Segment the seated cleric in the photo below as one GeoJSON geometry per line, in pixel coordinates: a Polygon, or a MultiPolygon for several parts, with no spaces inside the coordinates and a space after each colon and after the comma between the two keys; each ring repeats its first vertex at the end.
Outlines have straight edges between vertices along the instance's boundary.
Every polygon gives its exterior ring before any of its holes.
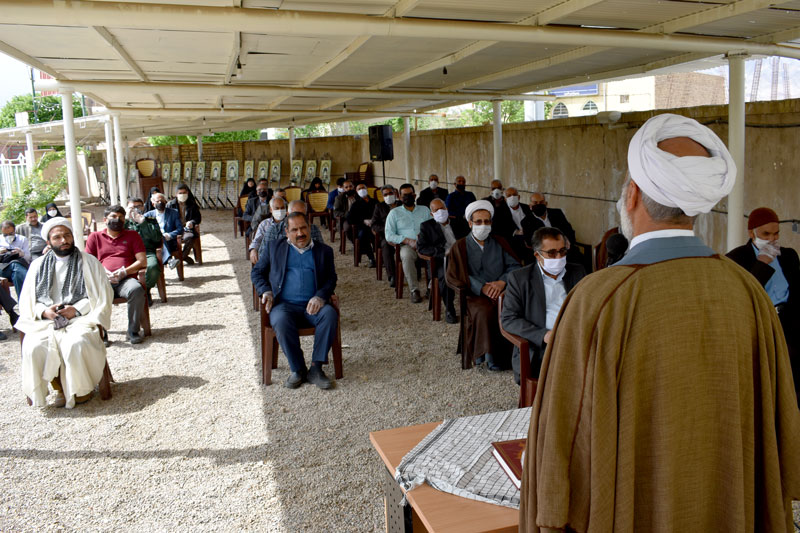
{"type": "Polygon", "coordinates": [[[276,239],[267,244],[257,263],[251,270],[251,279],[267,311],[280,346],[286,355],[291,371],[285,384],[286,388],[297,388],[307,380],[323,390],[331,387],[331,382],[322,370],[322,365],[328,363],[328,354],[337,335],[338,312],[330,303],[337,282],[332,249],[327,245],[313,241],[310,236],[309,224],[305,214],[294,212],[286,217],[286,239],[276,239]],[[311,369],[307,369],[297,329],[310,326],[315,328],[311,369]]]}
{"type": "Polygon", "coordinates": [[[58,216],[43,224],[42,234],[54,252],[35,260],[28,272],[20,300],[20,319],[15,326],[25,334],[22,344],[22,390],[35,406],[45,406],[49,382],[55,390],[54,406],[72,408],[75,404],[90,399],[94,387],[101,380],[106,361],[106,350],[98,331],[98,325],[108,329],[110,321],[113,292],[107,280],[105,269],[95,257],[75,247],[70,222],[58,216]]]}

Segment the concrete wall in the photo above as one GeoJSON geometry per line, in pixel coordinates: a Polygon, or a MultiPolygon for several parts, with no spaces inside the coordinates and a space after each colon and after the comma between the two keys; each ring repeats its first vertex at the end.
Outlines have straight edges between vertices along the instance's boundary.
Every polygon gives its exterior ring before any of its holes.
{"type": "MultiPolygon", "coordinates": [[[[503,131],[505,166],[504,184],[517,186],[526,202],[531,191],[545,191],[550,206],[562,208],[575,228],[579,242],[597,243],[604,232],[618,224],[615,204],[625,177],[627,145],[638,127],[657,112],[625,113],[619,123],[611,126],[597,124],[594,116],[505,125],[503,131]]],[[[745,212],[763,205],[773,207],[782,219],[800,218],[800,159],[795,156],[800,148],[800,100],[747,103],[747,146],[745,176],[745,212]]],[[[386,162],[387,181],[396,185],[417,179],[418,189],[424,187],[429,174],[437,173],[441,183],[451,189],[454,177],[465,175],[469,188],[479,197],[486,196],[493,172],[492,126],[481,127],[411,132],[411,176],[405,176],[402,134],[394,134],[394,161],[386,162]]],[[[332,157],[334,177],[355,169],[360,162],[369,160],[368,137],[363,136],[296,140],[298,157],[319,159],[326,151],[332,157]]],[[[284,163],[283,174],[288,175],[288,140],[204,144],[204,160],[211,161],[212,150],[222,161],[236,154],[256,160],[278,154],[284,163]]],[[[725,251],[727,205],[724,199],[712,213],[698,217],[697,233],[719,253],[725,251]]],[[[695,118],[713,129],[723,140],[727,140],[727,106],[705,106],[672,111],[695,118]]],[[[176,158],[172,147],[131,149],[135,157],[155,157],[164,161],[176,158]]],[[[792,233],[790,224],[783,224],[781,240],[789,246],[800,249],[800,235],[792,233]]],[[[196,160],[196,146],[180,146],[181,160],[196,160]]],[[[382,183],[380,162],[373,165],[376,183],[382,183]]]]}

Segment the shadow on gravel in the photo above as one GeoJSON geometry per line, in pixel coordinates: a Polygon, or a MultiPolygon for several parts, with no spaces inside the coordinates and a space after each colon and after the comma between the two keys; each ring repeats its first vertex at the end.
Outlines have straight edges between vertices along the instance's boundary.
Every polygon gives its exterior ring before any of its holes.
{"type": "Polygon", "coordinates": [[[197,276],[191,276],[187,275],[184,281],[179,283],[185,286],[192,288],[195,288],[202,284],[214,281],[226,280],[234,278],[233,276],[227,275],[219,275],[197,276]]]}
{"type": "Polygon", "coordinates": [[[183,389],[198,389],[209,382],[205,379],[197,376],[165,375],[164,376],[140,378],[127,381],[118,381],[111,384],[112,398],[107,401],[101,400],[97,394],[88,402],[73,409],[47,408],[42,411],[47,418],[78,418],[119,415],[137,412],[183,389]]]}
{"type": "MultiPolygon", "coordinates": [[[[166,304],[161,304],[160,300],[156,300],[154,308],[160,305],[163,305],[171,307],[176,307],[189,306],[194,304],[200,302],[222,298],[231,294],[237,294],[234,292],[229,293],[223,292],[209,292],[196,294],[172,296],[167,295],[168,300],[166,304]]],[[[154,325],[153,329],[155,333],[157,328],[154,325]]]]}
{"type": "Polygon", "coordinates": [[[225,329],[225,326],[220,324],[195,324],[191,325],[172,327],[165,327],[153,328],[153,337],[147,337],[147,340],[152,340],[159,343],[170,344],[182,344],[188,342],[190,337],[205,331],[220,330],[225,329]]]}

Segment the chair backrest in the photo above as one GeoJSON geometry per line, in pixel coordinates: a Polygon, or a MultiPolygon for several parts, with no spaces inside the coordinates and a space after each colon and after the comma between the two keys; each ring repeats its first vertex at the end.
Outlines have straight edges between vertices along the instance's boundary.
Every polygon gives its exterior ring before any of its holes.
{"type": "Polygon", "coordinates": [[[302,189],[298,186],[292,186],[284,188],[286,195],[286,199],[287,203],[293,201],[302,199],[301,198],[302,189]]]}
{"type": "Polygon", "coordinates": [[[376,189],[374,197],[378,202],[383,202],[384,200],[383,196],[382,191],[381,189],[376,189]]]}
{"type": "Polygon", "coordinates": [[[145,177],[157,176],[157,172],[156,163],[154,159],[138,159],[135,164],[140,176],[145,177]]]}
{"type": "Polygon", "coordinates": [[[244,212],[245,208],[249,198],[246,194],[245,196],[240,196],[239,199],[239,206],[242,212],[244,212]]]}
{"type": "Polygon", "coordinates": [[[327,208],[328,194],[324,192],[315,192],[308,194],[308,205],[311,212],[316,213],[321,213],[325,212],[327,208]]]}
{"type": "Polygon", "coordinates": [[[375,198],[375,194],[378,189],[375,187],[370,187],[368,186],[367,188],[368,192],[368,196],[374,199],[375,198]]]}

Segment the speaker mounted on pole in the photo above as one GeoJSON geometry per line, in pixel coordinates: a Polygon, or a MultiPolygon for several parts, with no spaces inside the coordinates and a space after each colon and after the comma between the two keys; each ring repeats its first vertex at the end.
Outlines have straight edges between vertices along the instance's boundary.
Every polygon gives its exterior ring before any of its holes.
{"type": "Polygon", "coordinates": [[[392,127],[389,125],[375,125],[368,128],[369,134],[370,156],[371,161],[393,161],[393,150],[392,127]]]}

